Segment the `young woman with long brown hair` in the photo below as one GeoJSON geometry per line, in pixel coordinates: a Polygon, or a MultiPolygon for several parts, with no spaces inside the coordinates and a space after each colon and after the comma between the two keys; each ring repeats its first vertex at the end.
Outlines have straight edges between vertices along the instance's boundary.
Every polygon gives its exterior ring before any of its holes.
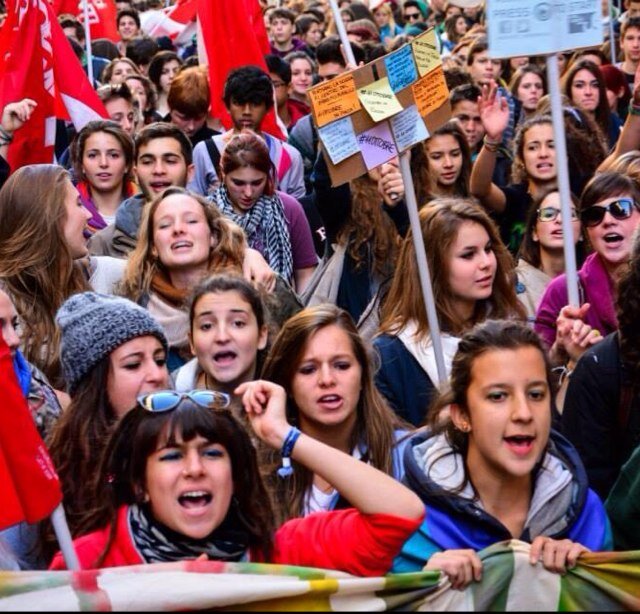
{"type": "MultiPolygon", "coordinates": [[[[461,335],[477,323],[487,318],[524,318],[524,311],[516,297],[512,260],[498,235],[497,229],[486,213],[472,201],[461,199],[435,199],[420,210],[422,237],[425,244],[446,360],[449,366],[461,335]]],[[[381,305],[379,335],[373,342],[381,357],[381,367],[376,376],[376,383],[398,415],[417,426],[422,423],[438,380],[433,350],[411,234],[409,233],[403,243],[391,286],[381,305]]]]}

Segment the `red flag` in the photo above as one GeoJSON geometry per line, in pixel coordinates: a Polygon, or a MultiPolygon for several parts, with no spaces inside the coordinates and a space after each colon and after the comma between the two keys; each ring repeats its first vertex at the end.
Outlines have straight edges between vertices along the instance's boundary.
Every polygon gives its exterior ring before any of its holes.
{"type": "MultiPolygon", "coordinates": [[[[114,0],[88,0],[87,10],[89,18],[91,41],[100,38],[106,38],[114,42],[120,41],[120,37],[117,30],[116,18],[117,12],[114,0]]],[[[84,24],[84,7],[83,0],[51,0],[55,14],[69,13],[75,16],[84,24]]]]}
{"type": "Polygon", "coordinates": [[[142,28],[150,37],[155,38],[166,36],[177,43],[183,42],[187,43],[196,31],[195,28],[195,23],[197,12],[197,0],[178,0],[176,4],[170,7],[160,10],[150,10],[141,14],[141,22],[142,28]]]}
{"type": "MultiPolygon", "coordinates": [[[[211,94],[211,115],[220,119],[224,127],[231,128],[231,119],[222,100],[225,81],[229,72],[233,69],[246,65],[258,66],[268,73],[264,55],[269,53],[268,39],[258,0],[198,0],[198,17],[200,24],[201,46],[206,56],[201,58],[201,63],[208,65],[211,94]]],[[[266,116],[262,125],[262,130],[279,138],[285,137],[277,123],[273,108],[266,116]]]]}
{"type": "Polygon", "coordinates": [[[8,6],[8,16],[0,38],[0,109],[8,103],[31,97],[38,105],[27,123],[15,133],[13,142],[9,148],[8,160],[13,170],[27,164],[52,162],[55,137],[55,126],[56,118],[72,120],[78,131],[91,119],[108,118],[108,114],[91,85],[54,15],[52,8],[45,0],[13,0],[8,6]]]}
{"type": "Polygon", "coordinates": [[[0,501],[0,529],[24,520],[32,524],[46,518],[61,503],[62,495],[59,480],[44,443],[39,435],[14,371],[13,362],[8,346],[0,335],[0,501]]]}

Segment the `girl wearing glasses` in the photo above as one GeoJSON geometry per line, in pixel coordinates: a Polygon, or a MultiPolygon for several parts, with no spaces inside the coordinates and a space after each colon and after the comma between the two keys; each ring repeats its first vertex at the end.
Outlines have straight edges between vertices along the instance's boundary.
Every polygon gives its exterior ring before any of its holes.
{"type": "MultiPolygon", "coordinates": [[[[451,364],[460,336],[474,325],[488,318],[524,318],[524,311],[515,294],[512,261],[497,233],[497,229],[486,213],[472,201],[460,199],[437,199],[420,209],[420,222],[431,276],[447,366],[451,364]]],[[[435,360],[411,234],[403,242],[391,286],[381,303],[379,335],[373,343],[381,358],[381,365],[376,375],[376,385],[399,416],[418,427],[422,424],[438,379],[435,360]]]]}
{"type": "MultiPolygon", "coordinates": [[[[369,354],[348,313],[333,305],[325,304],[303,310],[287,321],[274,342],[263,369],[262,377],[283,387],[287,392],[287,419],[304,433],[357,458],[400,480],[402,476],[402,443],[398,443],[407,432],[375,387],[369,354]]],[[[279,519],[283,521],[317,511],[348,507],[353,503],[337,486],[299,463],[293,463],[293,475],[284,480],[278,476],[279,456],[264,446],[261,462],[279,519]]]]}
{"type": "Polygon", "coordinates": [[[175,387],[179,391],[198,389],[218,390],[231,395],[240,384],[254,380],[259,370],[259,361],[267,345],[268,331],[265,319],[265,311],[260,293],[248,282],[240,277],[228,275],[215,275],[204,280],[196,287],[190,300],[189,311],[189,342],[194,358],[174,374],[175,387]]]}
{"type": "MultiPolygon", "coordinates": [[[[316,514],[286,523],[277,529],[269,498],[261,479],[254,449],[246,431],[228,412],[221,409],[229,400],[221,393],[200,390],[189,393],[161,392],[141,397],[139,405],[125,416],[114,433],[104,455],[100,473],[104,486],[87,529],[91,532],[73,542],[81,564],[84,569],[192,559],[226,561],[260,561],[336,569],[363,577],[386,574],[403,542],[417,529],[424,515],[424,506],[418,497],[399,482],[368,465],[293,428],[285,419],[286,393],[281,387],[264,380],[245,384],[238,389],[255,434],[268,446],[283,451],[283,470],[292,459],[344,492],[355,508],[316,514]]],[[[51,569],[65,568],[60,554],[53,561],[51,569]]]]}
{"type": "MultiPolygon", "coordinates": [[[[541,192],[540,197],[531,209],[528,215],[522,243],[519,250],[516,271],[518,281],[516,287],[518,298],[526,309],[528,322],[533,323],[539,305],[545,290],[552,279],[565,271],[565,264],[560,195],[555,187],[541,192]]],[[[580,238],[581,229],[577,213],[578,200],[572,195],[571,209],[572,213],[573,236],[576,246],[580,238]]]]}
{"type": "Polygon", "coordinates": [[[581,197],[580,216],[583,228],[593,252],[585,261],[578,274],[581,306],[577,307],[567,306],[566,275],[560,275],[549,284],[538,309],[535,328],[550,349],[552,360],[558,364],[566,363],[569,371],[585,350],[605,336],[616,330],[618,326],[615,310],[615,298],[619,279],[628,266],[633,234],[640,222],[640,212],[637,207],[640,200],[640,191],[634,181],[628,177],[614,172],[606,172],[595,176],[587,185],[581,197]]]}
{"type": "Polygon", "coordinates": [[[422,526],[407,542],[394,562],[393,572],[413,572],[425,568],[445,571],[455,589],[461,589],[482,577],[482,564],[476,552],[503,540],[518,539],[531,544],[530,564],[541,563],[549,572],[564,573],[574,566],[580,554],[590,549],[605,550],[611,547],[610,527],[601,501],[589,488],[580,459],[569,442],[551,429],[552,389],[551,370],[539,337],[527,326],[519,322],[489,320],[471,330],[462,337],[453,361],[449,386],[436,399],[430,409],[427,429],[413,436],[405,456],[405,482],[420,496],[427,509],[422,526]]]}
{"type": "Polygon", "coordinates": [[[77,535],[81,528],[84,516],[94,507],[96,494],[103,486],[96,478],[96,469],[108,438],[118,421],[134,406],[139,395],[167,388],[170,380],[166,365],[167,341],[162,329],[146,310],[123,298],[88,292],[73,295],[61,307],[56,317],[61,335],[61,360],[71,401],[56,424],[47,442],[55,466],[61,479],[66,514],[72,534],[77,535]]]}

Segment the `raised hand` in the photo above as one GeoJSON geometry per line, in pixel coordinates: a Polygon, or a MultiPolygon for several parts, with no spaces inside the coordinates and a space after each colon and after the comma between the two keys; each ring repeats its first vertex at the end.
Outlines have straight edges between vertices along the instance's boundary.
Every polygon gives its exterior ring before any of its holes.
{"type": "Polygon", "coordinates": [[[478,104],[480,117],[487,136],[493,141],[501,141],[503,133],[507,127],[509,122],[509,110],[506,98],[499,94],[494,80],[490,85],[483,85],[481,94],[478,99],[478,104]]]}
{"type": "Polygon", "coordinates": [[[25,98],[19,101],[7,104],[3,109],[0,124],[5,131],[12,133],[22,127],[26,121],[30,118],[37,104],[33,99],[25,98]]]}

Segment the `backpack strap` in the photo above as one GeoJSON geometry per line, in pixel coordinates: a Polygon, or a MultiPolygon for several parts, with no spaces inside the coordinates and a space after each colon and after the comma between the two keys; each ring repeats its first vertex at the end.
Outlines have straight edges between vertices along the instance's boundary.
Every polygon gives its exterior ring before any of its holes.
{"type": "Polygon", "coordinates": [[[221,154],[212,137],[212,138],[205,139],[205,144],[217,176],[220,178],[220,168],[221,154]]]}

